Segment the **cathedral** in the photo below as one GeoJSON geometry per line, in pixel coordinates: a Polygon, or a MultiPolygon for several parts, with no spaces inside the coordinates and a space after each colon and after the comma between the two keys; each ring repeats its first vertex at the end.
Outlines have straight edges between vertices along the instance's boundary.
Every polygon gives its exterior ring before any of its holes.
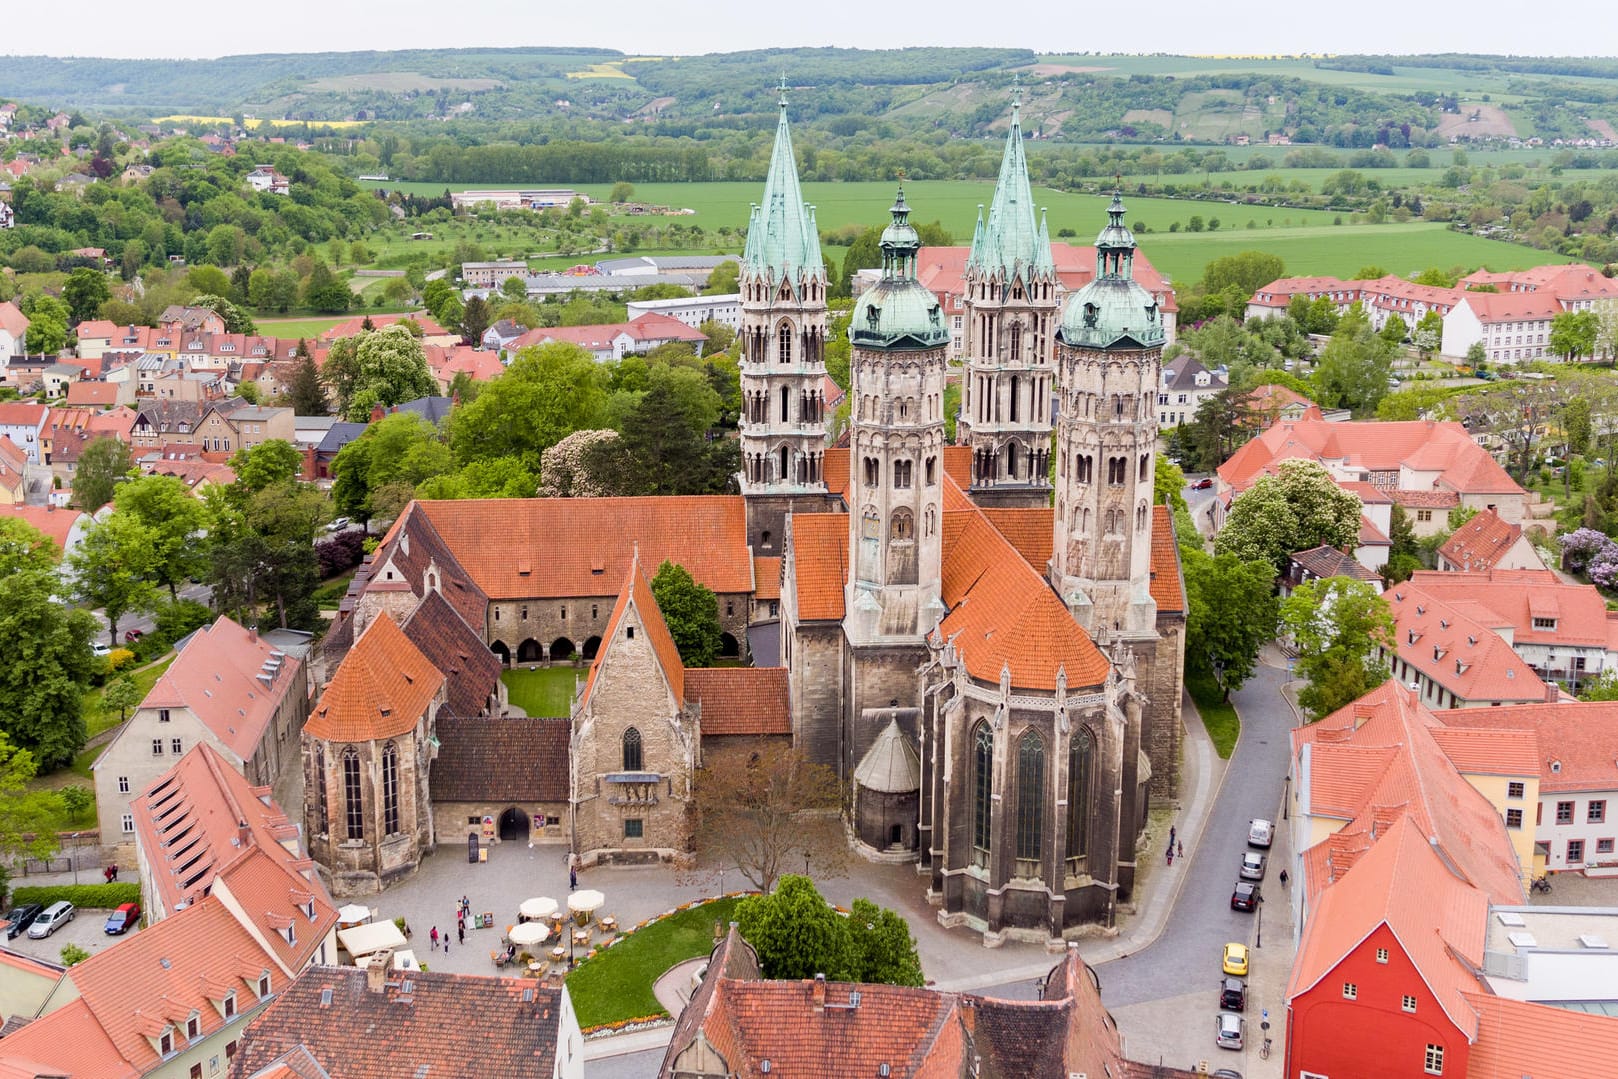
{"type": "Polygon", "coordinates": [[[586,662],[568,718],[516,717],[478,648],[422,647],[408,712],[341,724],[328,709],[305,736],[306,771],[329,777],[305,811],[314,851],[342,851],[344,879],[373,888],[410,869],[434,843],[493,837],[566,842],[585,863],[686,857],[692,774],[706,755],[761,738],[786,740],[845,780],[849,839],[867,859],[912,864],[942,924],[975,930],[989,946],[1011,938],[1050,942],[1112,918],[1132,897],[1138,840],[1150,803],[1177,795],[1185,602],[1169,511],[1153,502],[1156,400],[1166,328],[1162,299],[1137,283],[1136,245],[1116,196],[1094,246],[1095,274],[1071,291],[1056,271],[1046,220],[1034,207],[1016,102],[993,200],[976,227],[964,274],[965,363],[952,365],[950,318],[917,273],[922,249],[901,187],[881,236],[882,270],[852,307],[848,431],[833,444],[825,362],[828,280],[814,213],[801,194],[784,97],[762,201],[752,209],[742,264],[740,495],[412,503],[356,577],[324,652],[333,686],[373,683],[344,676],[344,666],[403,654],[430,600],[435,640],[479,641],[496,662],[586,662]],[[684,668],[646,581],[665,559],[681,564],[717,595],[727,640],[753,667],[684,668]],[[413,808],[379,813],[365,798],[406,786],[413,808]],[[946,435],[947,386],[962,386],[953,444],[946,435]],[[408,784],[399,780],[377,745],[408,759],[408,784]],[[474,761],[504,764],[481,788],[474,761]]]}

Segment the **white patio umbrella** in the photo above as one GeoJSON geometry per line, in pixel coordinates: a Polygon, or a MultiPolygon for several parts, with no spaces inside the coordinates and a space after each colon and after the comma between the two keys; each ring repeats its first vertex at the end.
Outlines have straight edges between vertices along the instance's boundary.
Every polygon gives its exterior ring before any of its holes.
{"type": "Polygon", "coordinates": [[[524,900],[520,905],[519,912],[522,917],[529,920],[540,920],[548,917],[558,909],[558,904],[554,899],[547,897],[536,897],[524,900]]]}
{"type": "Polygon", "coordinates": [[[511,942],[519,946],[528,946],[540,944],[546,940],[550,933],[549,927],[542,922],[532,921],[515,925],[508,935],[511,942]]]}
{"type": "Polygon", "coordinates": [[[599,890],[586,889],[572,893],[568,899],[568,907],[571,912],[588,914],[600,908],[604,903],[604,896],[599,890]]]}
{"type": "Polygon", "coordinates": [[[338,914],[339,926],[346,928],[370,921],[371,913],[369,908],[360,904],[347,904],[340,908],[338,914]]]}

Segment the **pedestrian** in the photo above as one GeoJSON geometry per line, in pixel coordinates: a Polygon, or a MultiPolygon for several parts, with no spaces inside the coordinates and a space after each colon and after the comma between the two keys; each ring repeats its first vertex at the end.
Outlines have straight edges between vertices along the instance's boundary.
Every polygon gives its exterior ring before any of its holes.
{"type": "Polygon", "coordinates": [[[110,884],[112,880],[112,871],[110,866],[104,868],[103,872],[104,882],[110,884]]]}
{"type": "Polygon", "coordinates": [[[439,934],[436,926],[433,926],[430,931],[430,935],[431,949],[436,952],[437,951],[439,934]]]}
{"type": "Polygon", "coordinates": [[[1174,855],[1174,850],[1172,846],[1166,851],[1166,865],[1172,866],[1174,855]]]}
{"type": "Polygon", "coordinates": [[[463,919],[458,925],[458,943],[464,945],[465,935],[465,924],[463,919]]]}
{"type": "Polygon", "coordinates": [[[1288,879],[1288,874],[1286,870],[1282,869],[1279,875],[1279,881],[1283,888],[1287,887],[1288,879]]]}
{"type": "Polygon", "coordinates": [[[570,891],[577,891],[577,870],[575,866],[570,866],[570,891]]]}
{"type": "Polygon", "coordinates": [[[461,902],[461,907],[464,914],[470,915],[471,908],[469,898],[463,895],[461,902]]]}
{"type": "Polygon", "coordinates": [[[1179,858],[1183,859],[1184,855],[1183,846],[1183,842],[1179,842],[1177,845],[1177,849],[1176,853],[1179,858]]]}
{"type": "Polygon", "coordinates": [[[1175,826],[1171,825],[1170,834],[1170,846],[1174,845],[1176,841],[1177,835],[1175,826]]]}
{"type": "Polygon", "coordinates": [[[119,875],[119,867],[115,862],[111,867],[113,882],[117,882],[119,875]]]}

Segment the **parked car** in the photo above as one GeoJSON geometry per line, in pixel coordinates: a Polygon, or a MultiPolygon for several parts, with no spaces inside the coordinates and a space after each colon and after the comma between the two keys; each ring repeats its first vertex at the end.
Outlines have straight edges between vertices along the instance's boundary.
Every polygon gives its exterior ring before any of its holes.
{"type": "Polygon", "coordinates": [[[326,528],[328,532],[334,533],[342,531],[350,525],[351,519],[347,517],[338,517],[328,524],[326,528]]]}
{"type": "Polygon", "coordinates": [[[1262,880],[1265,876],[1267,861],[1266,855],[1257,851],[1249,850],[1243,853],[1239,876],[1246,880],[1262,880]]]}
{"type": "Polygon", "coordinates": [[[1248,973],[1248,954],[1246,946],[1240,943],[1232,942],[1224,946],[1222,958],[1222,969],[1225,974],[1241,977],[1246,977],[1248,973]]]}
{"type": "Polygon", "coordinates": [[[1246,989],[1245,983],[1238,977],[1226,976],[1221,979],[1219,1006],[1222,1010],[1245,1011],[1246,989]]]}
{"type": "Polygon", "coordinates": [[[1220,1048],[1242,1050],[1245,1021],[1242,1016],[1226,1012],[1216,1016],[1216,1043],[1220,1048]]]}
{"type": "Polygon", "coordinates": [[[37,903],[15,907],[8,911],[2,916],[8,924],[6,932],[8,939],[14,939],[23,933],[43,910],[43,906],[37,903]]]}
{"type": "Polygon", "coordinates": [[[131,902],[120,905],[109,917],[103,931],[108,935],[121,935],[137,925],[141,914],[141,910],[138,904],[131,902]]]}
{"type": "Polygon", "coordinates": [[[1192,489],[1197,490],[1204,490],[1211,489],[1214,485],[1214,479],[1211,477],[1203,477],[1192,484],[1192,489]]]}
{"type": "Polygon", "coordinates": [[[1260,887],[1256,882],[1242,880],[1236,883],[1230,902],[1231,909],[1250,912],[1255,910],[1261,901],[1260,887]]]}
{"type": "Polygon", "coordinates": [[[140,640],[144,635],[144,630],[137,628],[125,631],[124,638],[126,642],[132,644],[140,640]]]}
{"type": "Polygon", "coordinates": [[[102,641],[94,641],[91,646],[92,654],[98,657],[106,657],[110,655],[112,649],[110,645],[102,641]]]}
{"type": "Polygon", "coordinates": [[[1226,1068],[1219,1068],[1210,1073],[1210,1079],[1243,1079],[1242,1073],[1234,1069],[1226,1068]]]}
{"type": "Polygon", "coordinates": [[[58,901],[47,908],[36,917],[28,930],[28,936],[32,939],[43,939],[48,937],[76,916],[76,908],[68,901],[58,901]]]}
{"type": "Polygon", "coordinates": [[[1248,842],[1250,846],[1266,849],[1272,845],[1274,832],[1273,822],[1265,819],[1252,819],[1250,823],[1248,842]]]}

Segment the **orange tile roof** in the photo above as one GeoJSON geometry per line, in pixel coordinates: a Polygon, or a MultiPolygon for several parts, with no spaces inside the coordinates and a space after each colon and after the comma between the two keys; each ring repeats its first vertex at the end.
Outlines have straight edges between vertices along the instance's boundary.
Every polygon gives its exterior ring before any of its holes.
{"type": "Polygon", "coordinates": [[[1438,554],[1464,571],[1482,571],[1492,569],[1522,535],[1522,526],[1503,521],[1492,508],[1487,508],[1474,516],[1453,533],[1448,541],[1439,548],[1438,554]]]}
{"type": "Polygon", "coordinates": [[[338,912],[317,878],[310,880],[296,872],[286,859],[279,858],[268,849],[254,845],[241,852],[217,874],[216,888],[223,887],[240,907],[242,917],[270,947],[283,969],[299,972],[310,962],[329,933],[337,927],[338,912]],[[288,942],[285,932],[290,927],[294,939],[288,942]]]}
{"type": "Polygon", "coordinates": [[[1537,1079],[1586,1079],[1618,1059],[1618,1021],[1609,1015],[1591,1014],[1562,1007],[1517,1000],[1481,992],[1467,992],[1463,998],[1478,1016],[1477,1039],[1468,1052],[1467,1079],[1514,1079],[1519,1076],[1537,1079]]]}
{"type": "Polygon", "coordinates": [[[81,511],[64,508],[18,505],[0,505],[0,517],[8,517],[20,520],[41,532],[55,544],[57,559],[63,554],[67,541],[75,525],[82,520],[87,526],[91,519],[81,511]]]}
{"type": "Polygon", "coordinates": [[[1605,647],[1609,631],[1605,601],[1593,585],[1570,584],[1549,569],[1498,569],[1481,572],[1416,571],[1409,583],[1426,594],[1457,606],[1464,602],[1479,608],[1476,617],[1489,624],[1511,626],[1516,644],[1577,645],[1588,647],[1605,647]],[[1555,619],[1554,630],[1535,627],[1534,618],[1555,619]]]}
{"type": "Polygon", "coordinates": [[[140,703],[142,708],[189,708],[238,759],[247,760],[252,756],[301,667],[301,661],[284,653],[224,615],[197,632],[140,703]]]}
{"type": "Polygon", "coordinates": [[[1449,692],[1467,702],[1519,703],[1545,700],[1546,685],[1493,628],[1473,616],[1464,605],[1445,601],[1425,588],[1408,581],[1383,593],[1395,621],[1395,648],[1400,659],[1449,692]]]}
{"type": "Polygon", "coordinates": [[[637,549],[643,565],[655,567],[668,559],[684,566],[696,580],[719,594],[752,592],[753,568],[747,543],[745,506],[742,497],[714,495],[573,499],[500,499],[415,502],[408,516],[429,523],[473,581],[491,600],[608,595],[623,581],[637,549]]]}
{"type": "Polygon", "coordinates": [[[822,464],[822,476],[828,491],[846,498],[850,480],[850,447],[846,446],[828,446],[824,453],[822,464]]]}
{"type": "Polygon", "coordinates": [[[301,860],[296,852],[300,829],[271,798],[268,787],[255,787],[207,742],[199,742],[162,776],[132,800],[131,808],[142,849],[164,911],[175,912],[183,901],[198,899],[209,891],[219,868],[239,855],[239,826],[246,821],[250,842],[285,864],[301,860]]]}
{"type": "Polygon", "coordinates": [[[754,597],[759,600],[774,600],[780,598],[781,557],[755,557],[753,561],[754,569],[754,597]]]}
{"type": "Polygon", "coordinates": [[[114,383],[94,382],[78,380],[70,384],[66,400],[69,406],[87,406],[108,407],[116,404],[120,387],[114,383]]]}
{"type": "Polygon", "coordinates": [[[1043,570],[1051,558],[1054,540],[1053,507],[1015,508],[982,507],[982,512],[1001,534],[1036,571],[1043,570]]]}
{"type": "Polygon", "coordinates": [[[10,1079],[33,1079],[46,1076],[79,1079],[134,1079],[143,1073],[124,1059],[85,1001],[79,998],[8,1034],[0,1046],[0,1074],[10,1079]]]}
{"type": "Polygon", "coordinates": [[[587,681],[580,697],[580,707],[588,704],[600,670],[610,654],[617,639],[619,626],[629,607],[633,605],[652,645],[654,655],[676,700],[683,700],[685,668],[648,582],[641,570],[638,561],[632,561],[609,620],[601,636],[602,644],[591,666],[587,681]]]}
{"type": "Polygon", "coordinates": [[[413,730],[443,685],[444,675],[415,646],[385,611],[374,619],[347,654],[321,696],[304,729],[313,737],[331,741],[366,741],[399,736],[413,730]]]}
{"type": "Polygon", "coordinates": [[[1529,730],[1536,734],[1537,752],[1534,763],[1542,792],[1618,790],[1618,702],[1581,702],[1559,701],[1554,703],[1457,710],[1442,717],[1447,726],[1473,728],[1492,736],[1505,731],[1529,730]]]}
{"type": "Polygon", "coordinates": [[[793,578],[796,594],[797,617],[802,621],[835,621],[843,618],[848,567],[847,558],[849,520],[848,514],[793,514],[789,522],[793,578]]]}
{"type": "MultiPolygon", "coordinates": [[[[1097,686],[1105,681],[1111,665],[1045,581],[976,507],[953,510],[946,496],[943,539],[942,598],[949,610],[935,632],[940,640],[950,642],[973,678],[997,684],[1003,668],[1010,669],[1013,686],[1054,691],[1059,671],[1064,672],[1070,688],[1097,686]]],[[[944,486],[960,492],[952,477],[944,486]]]]}
{"type": "Polygon", "coordinates": [[[416,322],[426,337],[447,337],[450,333],[429,316],[418,312],[407,314],[377,314],[356,316],[331,327],[320,334],[318,339],[328,343],[363,332],[365,322],[369,320],[373,329],[382,329],[407,319],[416,322]]]}
{"type": "Polygon", "coordinates": [[[792,727],[788,697],[788,670],[783,667],[771,668],[687,668],[684,673],[684,695],[687,702],[701,704],[701,729],[703,735],[791,735],[792,727]]]}
{"type": "Polygon", "coordinates": [[[1518,777],[1535,776],[1539,771],[1539,741],[1533,730],[1476,730],[1446,726],[1432,729],[1430,734],[1439,747],[1461,773],[1471,775],[1489,775],[1518,777]]]}
{"type": "Polygon", "coordinates": [[[1482,323],[1489,324],[1507,321],[1549,321],[1564,309],[1553,294],[1536,290],[1531,292],[1465,293],[1459,301],[1470,307],[1482,323]]]}
{"type": "Polygon", "coordinates": [[[1173,514],[1166,505],[1154,505],[1153,520],[1150,591],[1159,612],[1181,612],[1186,610],[1184,584],[1174,530],[1173,514]]]}
{"type": "Polygon", "coordinates": [[[946,445],[943,450],[943,468],[945,473],[955,480],[962,490],[969,489],[971,481],[972,447],[963,445],[946,445]]]}

